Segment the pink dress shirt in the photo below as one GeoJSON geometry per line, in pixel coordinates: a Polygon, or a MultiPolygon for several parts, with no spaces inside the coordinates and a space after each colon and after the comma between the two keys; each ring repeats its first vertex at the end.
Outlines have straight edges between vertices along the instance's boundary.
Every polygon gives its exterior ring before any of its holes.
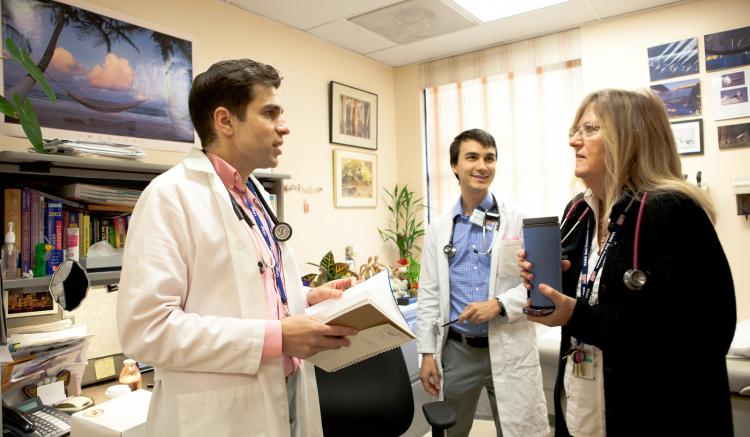
{"type": "MultiPolygon", "coordinates": [[[[275,285],[273,269],[268,267],[262,274],[263,282],[269,306],[269,319],[265,324],[265,334],[261,361],[268,361],[282,357],[285,375],[289,376],[299,368],[299,362],[297,358],[282,354],[282,337],[280,320],[284,317],[285,309],[275,285]]],[[[270,231],[272,223],[268,223],[267,214],[260,214],[264,210],[261,203],[246,186],[236,169],[217,155],[206,153],[208,158],[222,182],[250,218],[254,220],[245,202],[245,197],[252,203],[260,218],[265,229],[270,231]]],[[[267,265],[273,265],[268,246],[264,240],[258,226],[251,228],[247,225],[247,230],[250,236],[254,241],[254,246],[261,251],[259,255],[267,265]]],[[[281,254],[277,245],[273,243],[273,256],[277,262],[281,263],[281,254]]],[[[283,262],[281,268],[283,273],[283,262]]]]}

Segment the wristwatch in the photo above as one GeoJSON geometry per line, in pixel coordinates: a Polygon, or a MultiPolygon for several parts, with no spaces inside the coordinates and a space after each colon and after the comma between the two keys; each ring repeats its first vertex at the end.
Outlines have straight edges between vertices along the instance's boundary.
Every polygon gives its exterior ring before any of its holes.
{"type": "Polygon", "coordinates": [[[506,312],[504,305],[503,306],[502,302],[498,296],[496,296],[495,299],[497,300],[498,304],[500,307],[500,311],[499,315],[505,317],[507,313],[506,312]]]}

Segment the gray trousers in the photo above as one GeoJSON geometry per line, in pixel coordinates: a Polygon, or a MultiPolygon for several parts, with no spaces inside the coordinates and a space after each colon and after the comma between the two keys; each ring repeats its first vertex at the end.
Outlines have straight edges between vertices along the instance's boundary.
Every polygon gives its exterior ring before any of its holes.
{"type": "Polygon", "coordinates": [[[502,434],[491,372],[491,366],[488,348],[474,348],[456,341],[448,339],[443,349],[442,361],[443,373],[443,387],[445,401],[455,409],[457,417],[456,424],[448,430],[448,436],[452,437],[456,436],[463,437],[468,436],[472,427],[478,401],[482,387],[487,390],[498,437],[502,437],[502,434]]]}
{"type": "Polygon", "coordinates": [[[299,369],[298,370],[286,378],[288,401],[290,430],[291,437],[298,434],[298,426],[296,402],[297,394],[296,385],[298,373],[303,370],[299,369]]]}

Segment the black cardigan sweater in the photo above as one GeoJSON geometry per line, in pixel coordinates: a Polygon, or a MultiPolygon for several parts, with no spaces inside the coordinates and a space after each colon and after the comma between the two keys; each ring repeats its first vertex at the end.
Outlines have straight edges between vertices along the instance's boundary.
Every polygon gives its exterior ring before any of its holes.
{"type": "MultiPolygon", "coordinates": [[[[725,358],[734,334],[736,319],[735,293],[730,268],[714,228],[705,212],[692,200],[678,193],[650,192],[644,209],[639,240],[639,269],[647,273],[647,283],[640,291],[632,291],[625,287],[622,275],[633,266],[633,244],[639,203],[635,202],[627,215],[618,243],[611,248],[604,265],[596,305],[590,305],[579,300],[567,326],[562,327],[561,357],[568,351],[572,336],[602,349],[603,364],[606,429],[608,437],[655,435],[701,435],[720,436],[733,435],[730,396],[725,358]]],[[[574,298],[581,268],[586,226],[582,222],[563,247],[563,253],[573,264],[563,275],[563,293],[574,298]]],[[[555,436],[569,436],[560,401],[566,361],[561,359],[555,387],[555,436]]],[[[625,196],[612,208],[612,222],[624,210],[629,198],[625,196]]],[[[565,235],[585,206],[583,201],[561,234],[565,235]]],[[[581,198],[580,194],[566,206],[566,214],[575,201],[581,198]]],[[[588,214],[593,236],[595,218],[588,214]]]]}

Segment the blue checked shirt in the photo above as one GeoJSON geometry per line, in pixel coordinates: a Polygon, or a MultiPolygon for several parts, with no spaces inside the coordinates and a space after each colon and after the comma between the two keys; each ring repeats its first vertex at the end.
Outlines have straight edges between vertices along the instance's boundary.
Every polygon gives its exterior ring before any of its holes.
{"type": "MultiPolygon", "coordinates": [[[[455,256],[449,259],[450,305],[450,320],[458,319],[460,314],[469,303],[479,301],[487,301],[489,294],[489,284],[491,253],[484,255],[475,253],[474,249],[484,253],[490,245],[496,231],[494,222],[488,224],[484,239],[487,247],[483,241],[482,227],[471,223],[468,216],[463,216],[463,210],[460,198],[453,209],[454,216],[453,244],[457,251],[455,256]]],[[[488,323],[477,325],[467,322],[451,325],[454,329],[466,335],[473,336],[488,336],[488,323]]],[[[493,195],[489,192],[478,206],[487,212],[493,208],[493,195]]]]}

